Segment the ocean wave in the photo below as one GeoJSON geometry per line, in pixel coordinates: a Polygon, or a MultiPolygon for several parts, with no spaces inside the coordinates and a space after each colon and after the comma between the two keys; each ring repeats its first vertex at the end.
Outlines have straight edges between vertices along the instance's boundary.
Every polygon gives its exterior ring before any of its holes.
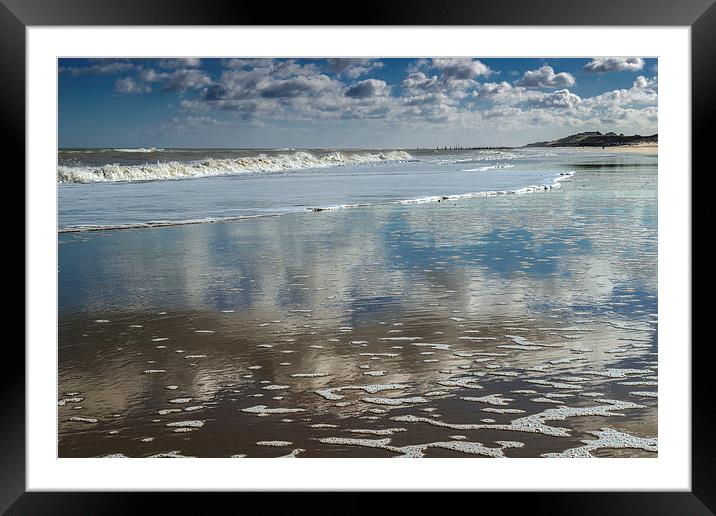
{"type": "Polygon", "coordinates": [[[169,180],[231,175],[245,173],[276,172],[314,168],[321,168],[357,164],[366,164],[391,161],[406,161],[414,158],[405,151],[366,151],[349,152],[339,151],[323,154],[313,153],[306,150],[272,155],[263,154],[227,159],[209,159],[187,162],[173,161],[135,165],[107,164],[100,166],[74,166],[62,165],[58,166],[58,183],[85,183],[169,180]]]}
{"type": "Polygon", "coordinates": [[[166,149],[160,148],[150,147],[152,148],[125,148],[109,149],[115,152],[136,153],[145,153],[164,152],[166,149]]]}
{"type": "Polygon", "coordinates": [[[515,166],[511,164],[495,164],[493,165],[485,166],[474,168],[468,169],[464,169],[461,171],[470,172],[481,171],[485,171],[493,169],[503,169],[512,168],[515,166]]]}
{"type": "Polygon", "coordinates": [[[165,149],[152,147],[150,148],[105,148],[99,149],[95,148],[89,149],[64,149],[58,150],[62,154],[90,154],[113,153],[119,152],[124,153],[148,153],[165,152],[165,149]]]}
{"type": "MultiPolygon", "coordinates": [[[[532,185],[512,190],[489,191],[471,192],[459,194],[445,195],[435,195],[416,198],[392,201],[386,204],[419,204],[437,202],[478,198],[512,194],[514,195],[547,191],[561,188],[561,182],[571,179],[575,172],[570,171],[561,173],[552,179],[552,183],[540,185],[532,185]]],[[[325,211],[333,211],[341,209],[370,206],[367,204],[344,204],[325,207],[320,207],[308,208],[308,210],[316,212],[325,211]]]]}

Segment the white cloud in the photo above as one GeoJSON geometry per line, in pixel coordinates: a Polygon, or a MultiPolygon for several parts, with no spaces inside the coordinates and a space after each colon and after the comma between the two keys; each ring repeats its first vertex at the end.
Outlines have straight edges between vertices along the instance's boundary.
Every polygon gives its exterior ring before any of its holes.
{"type": "Polygon", "coordinates": [[[333,73],[346,76],[350,79],[355,79],[377,69],[383,68],[384,65],[382,61],[376,59],[358,58],[333,58],[327,60],[329,70],[333,73]]]}
{"type": "Polygon", "coordinates": [[[523,78],[515,83],[517,86],[530,87],[547,88],[552,87],[565,88],[573,86],[575,82],[574,76],[566,72],[555,73],[551,66],[546,65],[536,70],[531,70],[524,73],[523,78]]]}
{"type": "Polygon", "coordinates": [[[231,111],[235,117],[256,124],[263,120],[269,122],[293,121],[329,118],[338,118],[349,99],[343,96],[346,88],[343,83],[322,73],[318,67],[310,63],[298,63],[290,61],[260,60],[242,60],[229,60],[223,64],[227,69],[208,87],[201,90],[200,96],[182,103],[183,109],[198,110],[216,110],[231,111]]]}
{"type": "Polygon", "coordinates": [[[147,93],[151,91],[151,87],[149,85],[137,82],[131,77],[124,77],[116,81],[114,87],[115,91],[122,94],[138,94],[147,93]]]}
{"type": "Polygon", "coordinates": [[[615,106],[656,106],[658,102],[657,83],[656,78],[648,79],[643,76],[638,76],[633,83],[632,87],[628,89],[624,89],[612,90],[588,99],[587,102],[590,106],[609,108],[615,106]]]}
{"type": "Polygon", "coordinates": [[[163,68],[168,68],[172,69],[177,68],[197,68],[201,66],[201,58],[174,58],[172,59],[163,59],[159,61],[159,66],[163,68]]]}
{"type": "Polygon", "coordinates": [[[115,74],[131,71],[137,66],[130,62],[124,60],[108,61],[104,60],[90,66],[80,67],[59,67],[59,73],[68,73],[75,76],[84,75],[115,74]]]}
{"type": "Polygon", "coordinates": [[[470,79],[480,76],[487,76],[495,73],[489,67],[477,59],[465,58],[434,58],[431,63],[432,67],[440,71],[443,76],[449,79],[463,80],[470,79]]]}
{"type": "Polygon", "coordinates": [[[409,90],[417,90],[430,91],[434,90],[440,86],[440,83],[437,76],[428,77],[424,72],[412,72],[402,82],[403,87],[409,90]]]}
{"type": "Polygon", "coordinates": [[[373,79],[367,79],[358,82],[348,88],[345,93],[346,97],[359,98],[374,97],[388,94],[389,90],[385,81],[373,79]]]}
{"type": "Polygon", "coordinates": [[[538,100],[544,97],[544,93],[539,91],[531,90],[521,86],[514,86],[505,81],[498,83],[483,83],[473,92],[473,96],[480,99],[489,100],[498,103],[512,105],[538,100]]]}
{"type": "Polygon", "coordinates": [[[600,95],[583,98],[568,89],[575,81],[569,72],[556,73],[550,65],[526,72],[519,82],[479,82],[480,76],[493,73],[478,60],[462,59],[416,60],[400,83],[391,85],[377,78],[350,79],[357,71],[373,66],[372,61],[363,59],[344,59],[322,64],[300,60],[244,59],[224,60],[221,75],[213,78],[200,68],[180,68],[173,70],[141,69],[138,79],[115,87],[127,93],[140,93],[151,84],[159,84],[162,89],[183,92],[178,106],[184,111],[183,127],[217,123],[217,119],[243,128],[269,126],[277,129],[292,124],[311,124],[323,121],[364,121],[370,127],[391,130],[402,127],[417,130],[429,126],[475,130],[518,130],[525,127],[561,127],[565,129],[639,131],[646,135],[656,131],[657,78],[637,77],[631,88],[604,92],[600,95]]]}
{"type": "Polygon", "coordinates": [[[573,108],[582,102],[582,99],[577,95],[571,92],[567,89],[561,89],[546,95],[543,98],[533,101],[535,105],[543,107],[563,109],[573,108]]]}
{"type": "Polygon", "coordinates": [[[638,57],[611,57],[607,58],[603,57],[601,58],[595,58],[584,66],[583,69],[588,72],[597,73],[602,73],[616,71],[638,71],[643,69],[645,63],[643,59],[638,57]]]}
{"type": "Polygon", "coordinates": [[[143,81],[151,83],[156,82],[161,83],[161,89],[165,91],[176,91],[197,90],[210,85],[212,81],[208,74],[201,70],[195,69],[178,69],[172,72],[158,72],[153,69],[149,69],[145,68],[140,72],[140,76],[143,81]]]}

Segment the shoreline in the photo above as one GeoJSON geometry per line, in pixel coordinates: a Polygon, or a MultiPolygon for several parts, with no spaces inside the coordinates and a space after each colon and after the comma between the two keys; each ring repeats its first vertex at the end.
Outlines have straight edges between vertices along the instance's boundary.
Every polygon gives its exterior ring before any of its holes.
{"type": "Polygon", "coordinates": [[[609,146],[548,146],[538,147],[534,146],[528,148],[559,149],[577,149],[598,152],[604,151],[609,152],[650,155],[658,155],[658,143],[640,143],[638,144],[617,145],[609,146]]]}

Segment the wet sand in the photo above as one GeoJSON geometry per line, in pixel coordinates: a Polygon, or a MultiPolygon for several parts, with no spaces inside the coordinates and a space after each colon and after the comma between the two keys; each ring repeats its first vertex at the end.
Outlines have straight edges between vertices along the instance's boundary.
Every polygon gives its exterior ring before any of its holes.
{"type": "Polygon", "coordinates": [[[627,145],[623,146],[611,147],[605,149],[605,151],[618,153],[631,153],[658,156],[658,143],[644,143],[646,144],[627,145]]]}
{"type": "Polygon", "coordinates": [[[407,206],[382,206],[213,224],[60,235],[58,453],[62,457],[513,457],[572,456],[655,457],[657,448],[657,234],[656,157],[605,152],[605,156],[579,159],[569,165],[577,174],[558,191],[407,206]]]}

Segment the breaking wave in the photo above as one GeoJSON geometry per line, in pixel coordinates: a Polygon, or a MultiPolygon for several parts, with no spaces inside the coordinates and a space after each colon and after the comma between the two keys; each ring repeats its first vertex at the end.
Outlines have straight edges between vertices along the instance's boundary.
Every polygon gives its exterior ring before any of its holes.
{"type": "Polygon", "coordinates": [[[150,148],[126,148],[110,149],[115,152],[136,153],[147,153],[164,152],[166,149],[152,147],[150,148]]]}
{"type": "Polygon", "coordinates": [[[295,151],[272,155],[263,154],[225,159],[209,159],[194,161],[173,161],[132,165],[106,164],[100,166],[66,165],[58,165],[58,183],[84,183],[170,180],[230,175],[246,173],[276,172],[314,168],[322,168],[358,164],[366,164],[393,161],[406,161],[414,158],[405,151],[367,151],[318,153],[306,151],[295,151]]]}

